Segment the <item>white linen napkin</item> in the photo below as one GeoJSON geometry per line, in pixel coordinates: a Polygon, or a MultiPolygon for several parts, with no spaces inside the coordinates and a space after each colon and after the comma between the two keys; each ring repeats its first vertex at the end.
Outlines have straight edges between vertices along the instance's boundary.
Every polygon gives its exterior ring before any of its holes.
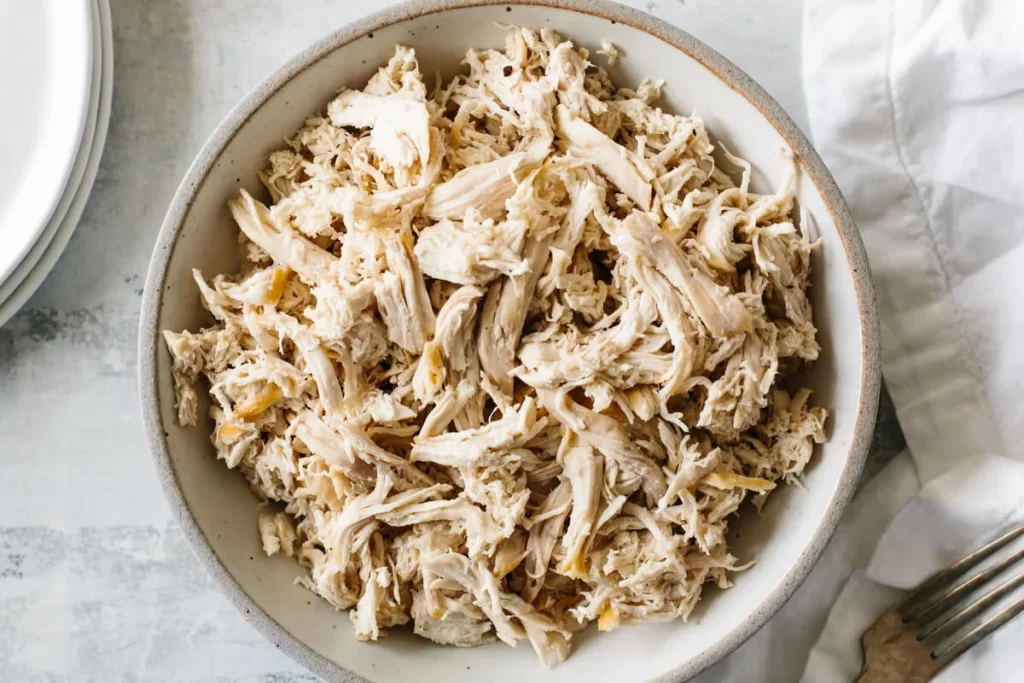
{"type": "MultiPolygon", "coordinates": [[[[1016,0],[807,0],[804,30],[804,78],[812,137],[849,201],[869,253],[882,321],[883,368],[922,488],[884,531],[865,571],[862,565],[846,583],[808,660],[803,679],[809,683],[852,682],[861,668],[860,634],[883,611],[923,578],[1024,520],[1024,352],[1024,307],[1019,300],[1024,289],[1024,3],[1016,0]]],[[[1024,668],[1024,616],[960,659],[940,676],[941,681],[1018,681],[1024,668]]],[[[909,468],[889,468],[878,477],[913,479],[909,468]]]]}

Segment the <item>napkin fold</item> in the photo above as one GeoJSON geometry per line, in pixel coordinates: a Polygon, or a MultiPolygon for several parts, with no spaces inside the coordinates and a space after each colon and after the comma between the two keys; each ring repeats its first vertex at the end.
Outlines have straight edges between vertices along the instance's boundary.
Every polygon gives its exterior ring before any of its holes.
{"type": "MultiPolygon", "coordinates": [[[[807,0],[804,28],[804,82],[813,140],[848,199],[869,254],[882,322],[883,373],[897,409],[915,468],[886,468],[878,478],[904,478],[903,486],[922,486],[882,533],[868,566],[852,570],[809,657],[803,679],[809,683],[852,682],[861,668],[860,634],[909,587],[1024,520],[1024,354],[1018,345],[1024,342],[1024,106],[1024,3],[1001,0],[807,0]]],[[[957,661],[938,678],[943,681],[1014,681],[1024,667],[1024,620],[1022,616],[957,661]]]]}

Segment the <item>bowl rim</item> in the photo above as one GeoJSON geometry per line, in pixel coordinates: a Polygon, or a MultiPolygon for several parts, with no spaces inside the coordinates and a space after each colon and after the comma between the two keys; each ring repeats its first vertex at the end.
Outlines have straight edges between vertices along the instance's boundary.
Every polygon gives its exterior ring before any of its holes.
{"type": "Polygon", "coordinates": [[[861,386],[854,434],[834,494],[802,553],[757,609],[703,652],[654,680],[661,681],[685,681],[709,668],[753,636],[789,599],[816,564],[856,490],[872,440],[881,384],[879,320],[866,252],[849,209],[835,181],[811,143],[780,105],[752,78],[713,49],[681,29],[641,11],[607,0],[411,0],[368,15],[333,32],[298,53],[256,86],[227,115],[203,145],[177,189],[159,231],[147,273],[139,323],[138,373],[143,428],[157,474],[173,514],[195,557],[238,611],[266,638],[312,672],[326,680],[352,682],[364,680],[313,650],[272,618],[250,597],[224,566],[192,514],[174,470],[161,417],[158,391],[158,347],[161,335],[157,325],[170,258],[185,219],[198,192],[224,149],[254,113],[290,80],[337,49],[372,32],[403,21],[451,10],[483,6],[540,6],[586,14],[625,24],[659,38],[705,66],[728,86],[746,98],[783,137],[822,196],[836,226],[853,279],[861,336],[861,386]]]}

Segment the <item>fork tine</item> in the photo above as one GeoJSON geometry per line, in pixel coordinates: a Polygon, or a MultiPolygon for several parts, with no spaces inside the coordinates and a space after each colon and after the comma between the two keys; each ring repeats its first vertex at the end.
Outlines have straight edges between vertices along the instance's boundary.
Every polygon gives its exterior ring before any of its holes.
{"type": "Polygon", "coordinates": [[[928,597],[938,590],[948,586],[951,581],[965,573],[988,557],[1024,534],[1024,523],[955,563],[946,569],[937,573],[923,583],[898,606],[901,615],[914,610],[922,599],[928,597]]]}
{"type": "Polygon", "coordinates": [[[962,636],[940,652],[933,652],[932,656],[942,669],[969,649],[977,644],[1014,618],[1024,612],[1024,598],[1022,598],[1005,608],[989,619],[962,636]]]}
{"type": "Polygon", "coordinates": [[[915,621],[923,625],[947,611],[963,598],[1019,561],[1024,558],[1024,548],[1001,560],[944,593],[936,601],[928,603],[922,602],[913,608],[904,612],[903,617],[905,622],[915,621]]]}
{"type": "Polygon", "coordinates": [[[961,611],[942,621],[937,622],[917,636],[919,640],[931,640],[936,643],[940,642],[952,635],[968,622],[1017,588],[1024,585],[1024,573],[1021,573],[983,596],[961,611]]]}

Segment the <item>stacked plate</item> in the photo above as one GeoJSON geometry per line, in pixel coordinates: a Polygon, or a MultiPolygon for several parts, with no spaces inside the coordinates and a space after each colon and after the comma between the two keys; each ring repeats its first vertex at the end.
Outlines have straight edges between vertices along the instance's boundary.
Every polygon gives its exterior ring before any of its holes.
{"type": "Polygon", "coordinates": [[[106,136],[112,93],[113,63],[112,32],[108,0],[34,0],[30,2],[0,2],[0,63],[7,65],[0,74],[0,174],[0,325],[7,321],[30,297],[53,267],[79,221],[95,178],[106,136]]]}

